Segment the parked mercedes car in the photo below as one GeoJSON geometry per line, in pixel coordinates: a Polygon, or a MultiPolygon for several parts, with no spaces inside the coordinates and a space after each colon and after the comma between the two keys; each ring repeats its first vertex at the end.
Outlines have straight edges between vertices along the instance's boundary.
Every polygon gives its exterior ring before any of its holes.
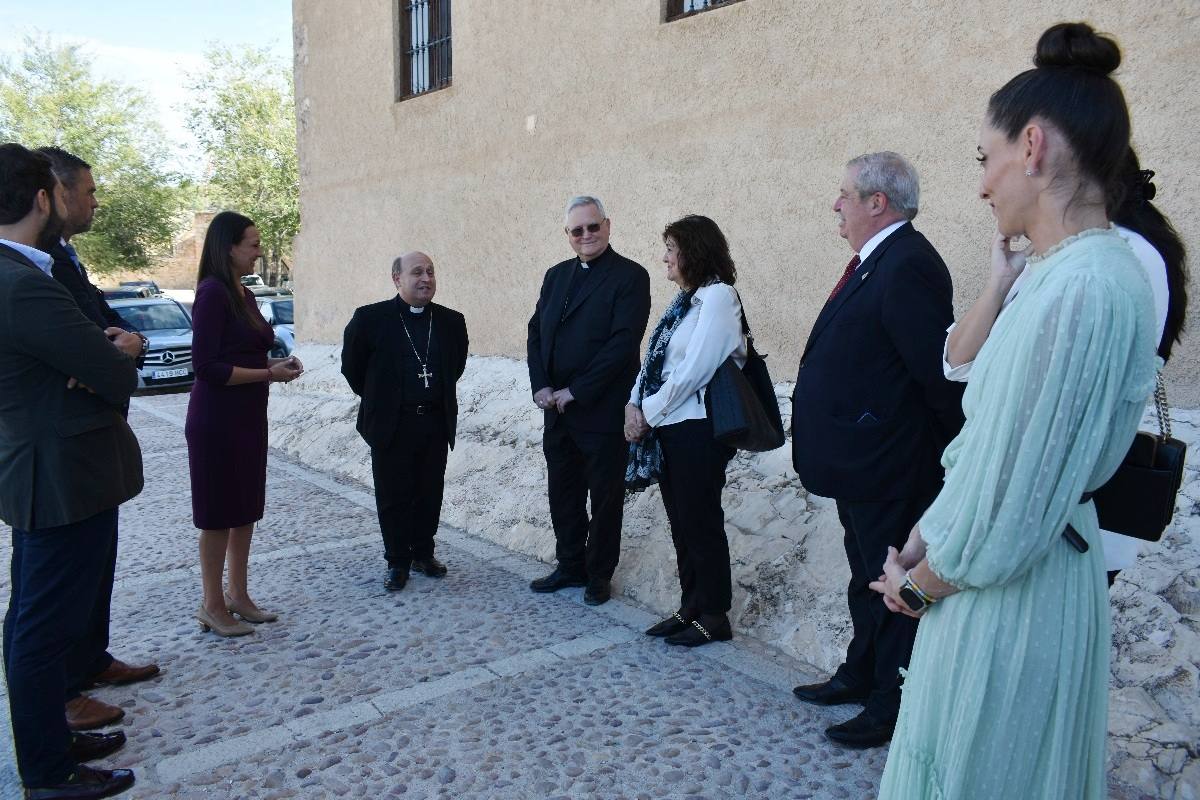
{"type": "Polygon", "coordinates": [[[294,348],[295,341],[294,332],[294,313],[293,298],[290,294],[271,297],[261,297],[257,300],[259,309],[266,321],[271,324],[275,332],[275,342],[270,353],[271,357],[288,357],[294,348]]]}
{"type": "Polygon", "coordinates": [[[149,348],[143,365],[139,372],[138,390],[191,386],[194,381],[191,353],[192,341],[192,324],[190,316],[178,302],[168,297],[114,299],[108,303],[121,317],[148,338],[149,348]]]}

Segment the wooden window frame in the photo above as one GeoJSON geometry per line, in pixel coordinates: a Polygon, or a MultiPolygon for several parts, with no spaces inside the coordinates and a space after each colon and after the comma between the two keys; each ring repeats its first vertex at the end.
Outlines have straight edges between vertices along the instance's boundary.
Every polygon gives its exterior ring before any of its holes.
{"type": "Polygon", "coordinates": [[[451,86],[453,71],[452,0],[395,0],[396,18],[395,40],[398,44],[398,55],[396,65],[396,98],[398,102],[428,95],[451,86]],[[422,66],[426,73],[424,77],[425,88],[414,91],[414,73],[414,48],[412,14],[426,11],[429,29],[425,33],[424,41],[415,45],[428,54],[427,60],[422,66]]]}

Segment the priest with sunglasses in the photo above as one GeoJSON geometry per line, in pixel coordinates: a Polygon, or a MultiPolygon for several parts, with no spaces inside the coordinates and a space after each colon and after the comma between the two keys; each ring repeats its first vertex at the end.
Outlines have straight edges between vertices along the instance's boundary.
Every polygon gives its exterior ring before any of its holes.
{"type": "Polygon", "coordinates": [[[531,582],[533,592],[546,593],[569,587],[585,587],[584,602],[600,605],[610,598],[610,582],[619,560],[627,445],[623,436],[624,407],[639,369],[638,351],[647,325],[650,306],[649,277],[645,267],[616,253],[609,244],[611,223],[599,198],[581,195],[570,200],[566,206],[564,231],[575,256],[548,269],[528,330],[527,352],[533,402],[544,412],[543,448],[547,460],[549,508],[556,539],[557,566],[549,575],[531,582]]]}

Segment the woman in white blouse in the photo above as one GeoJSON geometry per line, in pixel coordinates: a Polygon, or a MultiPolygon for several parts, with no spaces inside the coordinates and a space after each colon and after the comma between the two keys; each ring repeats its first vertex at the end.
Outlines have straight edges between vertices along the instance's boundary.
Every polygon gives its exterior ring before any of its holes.
{"type": "Polygon", "coordinates": [[[659,483],[677,555],[681,595],[679,611],[645,632],[675,645],[694,646],[733,638],[728,616],[731,605],[731,574],[721,498],[727,463],[736,451],[714,439],[706,402],[706,387],[721,364],[731,355],[740,368],[748,355],[740,301],[735,288],[736,272],[724,235],[711,219],[693,214],[668,225],[664,231],[666,277],[681,289],[653,331],[645,360],[626,409],[625,437],[631,443],[626,485],[635,490],[655,482],[659,483]]]}
{"type": "MultiPolygon", "coordinates": [[[[1125,190],[1121,204],[1112,214],[1116,229],[1131,247],[1145,271],[1153,292],[1157,330],[1160,341],[1158,352],[1165,362],[1170,358],[1172,347],[1181,335],[1187,302],[1186,254],[1182,241],[1168,219],[1151,202],[1155,195],[1154,172],[1141,170],[1136,152],[1130,148],[1125,167],[1125,190]]],[[[998,315],[1018,294],[1026,277],[1022,261],[1018,259],[1016,267],[994,265],[983,293],[963,318],[949,328],[943,362],[944,373],[949,380],[968,382],[975,357],[986,340],[998,315]]],[[[1110,587],[1120,571],[1133,565],[1140,549],[1141,540],[1109,531],[1100,531],[1110,587]]]]}

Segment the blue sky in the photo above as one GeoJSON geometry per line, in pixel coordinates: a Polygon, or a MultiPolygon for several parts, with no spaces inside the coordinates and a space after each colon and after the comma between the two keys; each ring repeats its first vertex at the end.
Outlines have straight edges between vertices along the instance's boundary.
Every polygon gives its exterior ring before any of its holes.
{"type": "Polygon", "coordinates": [[[188,96],[184,86],[187,74],[197,72],[203,64],[203,53],[210,43],[267,47],[290,63],[292,51],[291,0],[117,0],[38,0],[4,0],[0,7],[0,57],[10,58],[21,51],[25,35],[48,36],[55,42],[81,44],[93,60],[94,74],[141,88],[154,101],[167,134],[179,144],[182,153],[179,166],[193,171],[198,163],[194,142],[184,126],[188,96]]]}

